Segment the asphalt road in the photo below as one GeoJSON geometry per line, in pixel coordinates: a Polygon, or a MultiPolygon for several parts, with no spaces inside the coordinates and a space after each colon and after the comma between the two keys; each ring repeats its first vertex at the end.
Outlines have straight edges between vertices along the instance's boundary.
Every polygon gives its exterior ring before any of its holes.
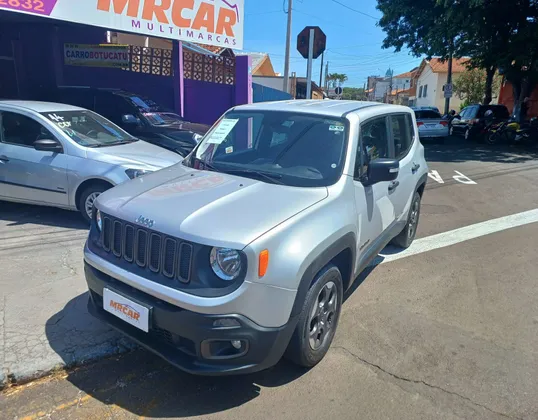
{"type": "MultiPolygon", "coordinates": [[[[487,228],[473,240],[462,239],[450,246],[423,250],[419,253],[375,266],[357,280],[353,292],[347,296],[335,341],[326,358],[311,371],[299,369],[285,361],[266,371],[253,375],[229,378],[204,378],[183,374],[142,349],[7,390],[0,396],[0,417],[8,419],[74,419],[172,418],[195,417],[221,419],[309,418],[376,419],[538,419],[538,298],[536,250],[538,243],[538,222],[488,234],[487,228]]],[[[427,145],[427,159],[433,172],[423,202],[417,243],[437,234],[502,217],[536,209],[538,205],[538,156],[514,148],[500,147],[493,149],[456,142],[445,145],[427,145]]],[[[15,230],[10,227],[29,225],[36,230],[36,209],[9,206],[12,220],[0,227],[0,236],[15,230]],[[23,209],[25,223],[20,224],[16,209],[23,209]]],[[[53,270],[53,261],[43,261],[38,270],[51,276],[52,282],[66,278],[71,259],[69,255],[65,268],[53,270]]],[[[56,212],[42,219],[41,226],[63,224],[59,229],[82,229],[69,225],[67,213],[57,219],[56,212]]],[[[28,268],[19,275],[21,285],[35,274],[35,269],[28,268]]],[[[73,249],[63,240],[61,249],[73,249]]],[[[56,246],[49,241],[45,247],[50,250],[56,246]]],[[[80,290],[73,282],[71,294],[80,290]]],[[[0,280],[2,291],[8,286],[0,280]]],[[[7,212],[0,212],[1,221],[7,212]]]]}

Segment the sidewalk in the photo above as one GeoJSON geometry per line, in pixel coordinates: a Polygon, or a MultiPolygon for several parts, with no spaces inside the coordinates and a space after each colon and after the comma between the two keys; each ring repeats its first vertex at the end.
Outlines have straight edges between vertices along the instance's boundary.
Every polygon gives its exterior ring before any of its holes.
{"type": "Polygon", "coordinates": [[[87,235],[87,229],[76,213],[53,209],[0,203],[0,389],[10,382],[26,381],[43,375],[55,369],[72,366],[109,355],[126,351],[132,344],[88,314],[86,309],[87,295],[83,269],[82,249],[87,235]]]}

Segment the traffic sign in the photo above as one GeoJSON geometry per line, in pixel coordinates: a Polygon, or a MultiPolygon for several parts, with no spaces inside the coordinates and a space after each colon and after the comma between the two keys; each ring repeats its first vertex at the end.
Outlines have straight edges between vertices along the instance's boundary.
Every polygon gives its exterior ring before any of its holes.
{"type": "Polygon", "coordinates": [[[335,94],[339,96],[342,95],[343,91],[342,87],[336,87],[335,90],[335,94]]]}
{"type": "Polygon", "coordinates": [[[309,51],[310,35],[312,28],[314,31],[313,55],[312,58],[316,59],[326,50],[326,36],[322,30],[317,26],[306,26],[299,34],[297,40],[297,49],[306,60],[309,56],[309,51]]]}
{"type": "Polygon", "coordinates": [[[451,98],[453,95],[453,84],[445,84],[443,89],[444,93],[444,97],[447,98],[451,98]]]}

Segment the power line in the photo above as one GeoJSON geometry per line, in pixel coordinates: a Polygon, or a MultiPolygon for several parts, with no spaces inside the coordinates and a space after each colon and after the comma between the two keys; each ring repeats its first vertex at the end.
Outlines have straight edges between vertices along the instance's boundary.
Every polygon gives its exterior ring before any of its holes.
{"type": "Polygon", "coordinates": [[[354,9],[343,3],[337,0],[330,0],[348,9],[357,13],[373,19],[377,21],[379,18],[368,14],[358,10],[354,9]]]}

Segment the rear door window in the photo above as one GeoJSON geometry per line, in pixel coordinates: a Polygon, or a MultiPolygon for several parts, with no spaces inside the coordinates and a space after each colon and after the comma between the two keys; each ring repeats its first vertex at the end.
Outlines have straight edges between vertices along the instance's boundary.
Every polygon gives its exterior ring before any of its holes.
{"type": "Polygon", "coordinates": [[[407,114],[402,114],[398,115],[391,115],[390,118],[392,129],[394,146],[395,154],[395,158],[399,160],[406,156],[411,146],[412,142],[412,135],[410,130],[408,118],[410,116],[407,114]]]}
{"type": "Polygon", "coordinates": [[[417,110],[419,111],[415,111],[416,118],[417,120],[428,119],[441,119],[441,114],[433,110],[417,110]]]}
{"type": "Polygon", "coordinates": [[[136,114],[136,110],[134,107],[130,106],[126,99],[117,95],[105,92],[99,92],[96,98],[95,112],[99,114],[118,125],[122,125],[122,116],[129,114],[136,114]]]}

